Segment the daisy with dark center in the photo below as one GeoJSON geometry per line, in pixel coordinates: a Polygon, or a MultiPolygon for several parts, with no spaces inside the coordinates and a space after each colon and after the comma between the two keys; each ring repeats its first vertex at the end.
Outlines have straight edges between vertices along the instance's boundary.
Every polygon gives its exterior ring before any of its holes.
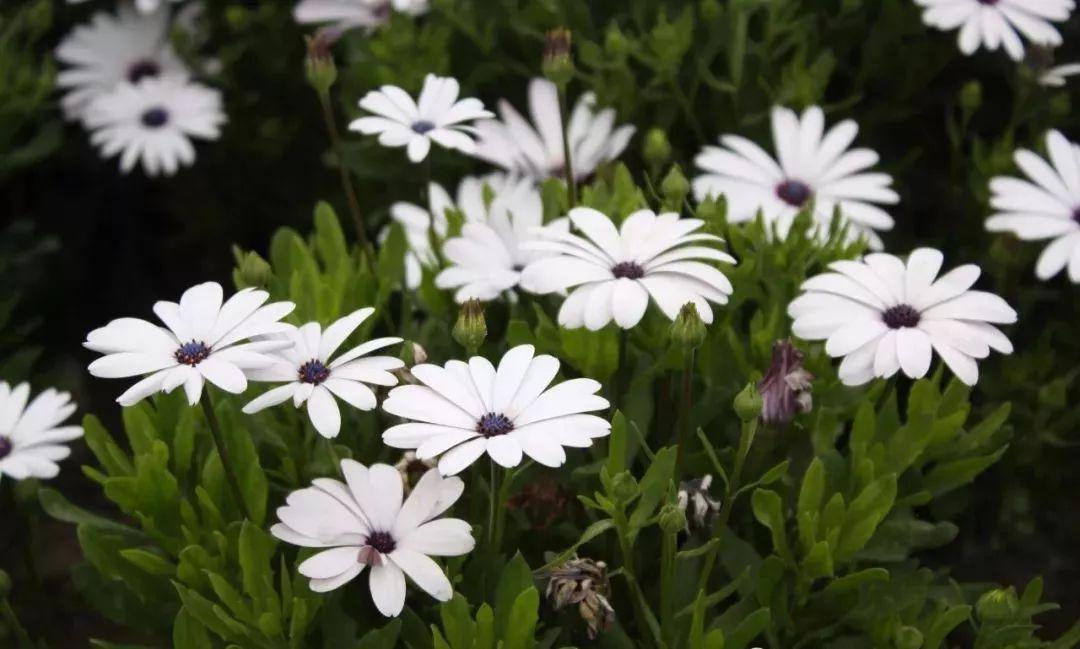
{"type": "Polygon", "coordinates": [[[47,479],[55,477],[59,472],[58,462],[68,457],[70,450],[66,443],[83,436],[83,429],[76,425],[61,425],[76,409],[68,393],[49,388],[30,400],[30,384],[24,383],[11,387],[7,382],[0,382],[0,479],[7,477],[17,480],[30,478],[47,479]]]}
{"type": "Polygon", "coordinates": [[[868,255],[861,261],[838,261],[829,265],[832,271],[809,279],[802,286],[804,293],[789,305],[788,312],[793,319],[792,333],[807,340],[826,340],[825,349],[830,356],[843,357],[838,376],[846,385],[861,385],[876,377],[887,378],[902,370],[909,378],[921,378],[928,373],[934,351],[966,385],[974,385],[978,379],[977,359],[986,358],[992,349],[1005,354],[1013,352],[1009,339],[994,325],[1015,323],[1017,314],[1000,296],[970,289],[980,275],[979,267],[967,264],[938,277],[943,258],[938,250],[923,248],[912,251],[906,263],[893,255],[878,253],[868,255]]]}
{"type": "Polygon", "coordinates": [[[265,303],[269,296],[268,292],[244,289],[225,302],[220,284],[209,282],[187,289],[178,303],[161,301],[155,304],[153,310],[165,327],[137,318],[121,318],[89,333],[83,346],[105,355],[89,365],[91,375],[104,378],[145,376],[117,399],[122,406],[130,406],[156,392],[169,392],[183,385],[191,406],[199,401],[206,380],[228,392],[241,394],[247,387],[247,372],[272,365],[276,359],[268,353],[289,344],[280,340],[245,341],[291,329],[290,325],[278,321],[295,308],[291,302],[265,303]]]}
{"type": "Polygon", "coordinates": [[[883,246],[877,231],[892,229],[893,219],[878,205],[898,203],[899,197],[890,187],[893,178],[885,174],[868,171],[878,162],[878,155],[870,149],[849,149],[858,132],[858,126],[852,120],[846,120],[826,131],[823,111],[815,106],[807,109],[800,117],[787,108],[773,108],[772,127],[776,160],[756,144],[740,136],[728,134],[720,138],[721,146],[706,146],[694,162],[704,172],[693,180],[693,190],[698,201],[721,195],[726,199],[729,219],[734,222],[751,221],[760,213],[770,230],[775,227],[780,237],[786,237],[796,216],[812,204],[813,232],[826,237],[837,207],[852,238],[864,236],[875,250],[883,246]]]}
{"type": "Polygon", "coordinates": [[[732,290],[731,283],[720,270],[706,262],[736,263],[730,255],[713,247],[723,241],[716,235],[699,232],[705,222],[695,219],[680,219],[677,213],[656,214],[650,210],[640,210],[629,215],[619,228],[605,215],[595,209],[580,207],[569,212],[570,223],[585,237],[550,229],[538,231],[538,240],[525,244],[524,248],[555,254],[530,263],[522,273],[522,286],[530,291],[543,294],[570,291],[558,314],[558,324],[570,328],[600,329],[613,321],[624,330],[634,327],[644,316],[651,297],[667,317],[674,320],[686,302],[693,302],[703,320],[711,324],[714,314],[709,303],[725,304],[732,290]]]}
{"type": "Polygon", "coordinates": [[[991,205],[996,211],[986,222],[987,229],[993,232],[1010,232],[1021,239],[1049,241],[1038,259],[1035,270],[1038,279],[1048,280],[1067,268],[1068,278],[1075,283],[1080,283],[1080,146],[1069,141],[1059,131],[1050,131],[1045,139],[1049,158],[1045,159],[1031,151],[1022,149],[1015,152],[1015,162],[1028,179],[1009,177],[996,177],[989,183],[992,192],[991,205]]]}
{"type": "Polygon", "coordinates": [[[275,363],[250,374],[252,380],[284,383],[251,401],[242,410],[249,415],[291,399],[296,408],[306,403],[308,416],[316,430],[325,438],[334,438],[340,433],[341,414],[335,397],[360,410],[369,411],[376,407],[376,397],[369,385],[394,386],[398,381],[392,372],[405,366],[402,360],[388,356],[368,356],[372,352],[401,342],[401,338],[380,338],[365,342],[334,357],[338,348],[375,310],[368,306],[338,320],[323,331],[319,323],[309,323],[280,335],[289,344],[275,355],[275,363]]]}
{"type": "Polygon", "coordinates": [[[216,90],[189,81],[182,76],[146,77],[136,85],[123,84],[110,93],[98,96],[85,111],[85,123],[92,132],[91,142],[99,148],[103,157],[108,158],[119,154],[121,171],[128,173],[140,162],[147,176],[172,175],[183,165],[191,165],[196,158],[192,138],[211,140],[219,137],[221,125],[226,121],[220,93],[216,90]]]}
{"type": "Polygon", "coordinates": [[[376,464],[368,468],[352,460],[343,460],[340,465],[345,482],[327,478],[315,479],[311,487],[290,493],[286,505],[277,510],[280,521],[271,528],[271,533],[280,540],[303,547],[322,549],[299,565],[299,572],[310,579],[309,586],[313,592],[328,592],[344,585],[369,568],[369,589],[376,608],[385,616],[398,616],[403,609],[406,595],[406,578],[439,601],[449,601],[454,590],[442,569],[430,556],[459,556],[469,553],[475,545],[469,524],[463,520],[439,517],[457,501],[465,487],[459,478],[444,478],[435,470],[427,471],[404,500],[404,485],[400,473],[390,465],[376,464]]]}
{"type": "Polygon", "coordinates": [[[459,99],[460,86],[455,79],[428,74],[418,99],[414,101],[402,88],[388,85],[367,93],[359,102],[360,107],[374,115],[359,118],[349,125],[349,129],[368,135],[378,134],[380,144],[389,147],[406,147],[409,160],[417,164],[427,157],[432,141],[446,148],[470,153],[475,149],[473,121],[492,116],[480,100],[473,98],[459,99]]]}
{"type": "Polygon", "coordinates": [[[1075,6],[1074,0],[915,0],[916,4],[925,8],[922,16],[924,24],[945,31],[958,30],[958,46],[965,55],[972,55],[980,46],[995,52],[1000,45],[1013,60],[1020,61],[1024,58],[1025,50],[1021,35],[1034,44],[1047,47],[1055,47],[1062,44],[1062,37],[1052,23],[1067,21],[1075,6]]]}
{"type": "Polygon", "coordinates": [[[609,408],[608,400],[596,395],[601,385],[590,379],[574,379],[549,387],[559,370],[559,362],[549,355],[535,356],[532,345],[521,345],[506,352],[496,369],[488,360],[477,356],[467,361],[449,361],[443,367],[428,364],[413,366],[412,373],[422,384],[400,386],[393,389],[383,404],[384,411],[411,421],[391,427],[383,435],[384,443],[396,448],[415,449],[417,458],[422,460],[439,457],[439,470],[445,475],[457,474],[486,453],[498,465],[509,468],[519,465],[525,455],[546,466],[559,467],[566,461],[565,447],[589,447],[593,439],[610,434],[610,424],[605,419],[588,413],[609,408]]]}

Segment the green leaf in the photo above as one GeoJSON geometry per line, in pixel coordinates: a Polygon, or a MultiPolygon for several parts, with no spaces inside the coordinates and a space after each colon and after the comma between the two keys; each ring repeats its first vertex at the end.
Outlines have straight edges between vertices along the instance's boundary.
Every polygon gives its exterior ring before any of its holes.
{"type": "Polygon", "coordinates": [[[808,552],[818,538],[818,529],[819,517],[825,489],[825,467],[820,458],[815,457],[806,470],[798,498],[796,514],[799,539],[804,552],[808,552]]]}
{"type": "Polygon", "coordinates": [[[828,577],[833,575],[833,566],[831,549],[826,541],[819,541],[810,548],[803,560],[800,567],[803,576],[806,580],[811,582],[819,578],[828,577]]]}
{"type": "Polygon", "coordinates": [[[878,479],[867,486],[852,502],[846,513],[837,549],[837,560],[844,560],[863,548],[870,539],[880,523],[891,509],[896,496],[896,474],[889,474],[878,479]]]}
{"type": "Polygon", "coordinates": [[[468,603],[462,595],[455,593],[451,600],[440,605],[440,617],[447,641],[452,649],[470,649],[474,638],[476,625],[472,619],[468,603]]]}
{"type": "Polygon", "coordinates": [[[626,429],[627,423],[625,417],[621,411],[616,411],[612,419],[611,433],[608,439],[608,457],[606,466],[609,477],[617,475],[626,469],[627,434],[626,429]]]}
{"type": "Polygon", "coordinates": [[[152,575],[163,576],[173,576],[176,570],[176,566],[160,555],[149,551],[136,548],[129,548],[120,551],[120,555],[129,562],[146,572],[152,575]]]}
{"type": "Polygon", "coordinates": [[[210,637],[205,627],[189,614],[185,607],[181,607],[174,620],[172,637],[174,649],[205,649],[211,646],[210,637]]]}
{"type": "Polygon", "coordinates": [[[476,625],[475,638],[472,645],[473,649],[493,649],[495,644],[494,615],[494,610],[486,603],[481,605],[477,611],[476,618],[476,625]]]}
{"type": "Polygon", "coordinates": [[[59,492],[46,486],[38,489],[38,498],[43,510],[53,518],[68,523],[106,529],[119,534],[131,537],[131,544],[138,544],[144,542],[147,537],[140,531],[126,526],[83,509],[71,503],[59,492]]]}
{"type": "Polygon", "coordinates": [[[556,567],[564,563],[576,552],[578,548],[609,530],[614,529],[615,525],[612,519],[603,519],[593,523],[587,527],[577,541],[566,550],[558,555],[546,564],[537,570],[538,573],[547,571],[556,567]]]}
{"type": "Polygon", "coordinates": [[[938,464],[926,475],[923,481],[923,488],[938,496],[973,481],[978,475],[998,461],[1008,448],[1008,444],[994,452],[987,455],[968,457],[938,464]]]}
{"type": "Polygon", "coordinates": [[[362,636],[355,646],[355,649],[391,649],[397,647],[402,626],[401,618],[392,620],[382,628],[370,630],[362,636]]]}
{"type": "Polygon", "coordinates": [[[756,520],[770,530],[775,551],[789,565],[794,565],[794,559],[788,546],[781,497],[774,491],[759,489],[754,491],[751,499],[752,509],[756,520]]]}
{"type": "Polygon", "coordinates": [[[533,587],[533,579],[532,572],[519,551],[505,566],[496,589],[496,593],[494,605],[495,613],[495,631],[497,637],[504,638],[511,621],[512,608],[518,596],[526,590],[533,587]]]}
{"type": "Polygon", "coordinates": [[[961,605],[951,607],[936,614],[926,631],[924,635],[923,649],[938,649],[951,631],[970,618],[971,606],[961,605]]]}
{"type": "Polygon", "coordinates": [[[503,635],[503,649],[532,649],[535,645],[535,627],[538,620],[539,600],[539,593],[535,587],[531,587],[518,595],[513,604],[509,619],[509,623],[503,635]]]}
{"type": "Polygon", "coordinates": [[[725,649],[744,649],[752,640],[760,635],[768,626],[771,619],[771,614],[769,608],[759,608],[742,620],[731,634],[726,637],[725,649]]]}
{"type": "Polygon", "coordinates": [[[630,517],[630,526],[632,532],[644,526],[665,496],[674,473],[676,454],[676,447],[666,447],[657,451],[654,459],[639,484],[640,497],[636,507],[630,517]]]}
{"type": "Polygon", "coordinates": [[[134,474],[134,468],[128,456],[116,443],[98,419],[92,415],[88,415],[83,418],[84,440],[108,475],[113,476],[125,476],[134,474]]]}
{"type": "Polygon", "coordinates": [[[889,581],[890,576],[888,570],[881,568],[868,568],[836,579],[829,583],[824,590],[824,595],[835,597],[858,589],[865,585],[872,583],[889,581]]]}

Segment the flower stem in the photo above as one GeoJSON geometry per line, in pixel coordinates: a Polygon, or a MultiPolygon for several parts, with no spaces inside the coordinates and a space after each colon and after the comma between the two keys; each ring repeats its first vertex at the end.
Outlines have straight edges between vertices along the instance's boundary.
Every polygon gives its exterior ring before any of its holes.
{"type": "Polygon", "coordinates": [[[576,182],[571,155],[571,149],[569,138],[568,110],[565,84],[558,84],[558,93],[564,162],[563,169],[568,191],[569,207],[572,208],[576,207],[578,202],[576,182]]]}
{"type": "Polygon", "coordinates": [[[202,391],[201,404],[225,473],[236,501],[244,518],[251,519],[236,472],[232,463],[222,431],[214,409],[213,403],[209,393],[209,386],[202,391]]]}
{"type": "Polygon", "coordinates": [[[341,460],[334,445],[333,440],[329,438],[324,438],[327,447],[328,453],[334,467],[334,472],[338,475],[343,477],[341,466],[341,460]]]}
{"type": "Polygon", "coordinates": [[[18,642],[18,647],[33,647],[34,645],[29,635],[25,629],[21,624],[6,594],[0,600],[0,618],[9,629],[13,630],[18,642]]]}
{"type": "Polygon", "coordinates": [[[649,609],[647,601],[637,579],[634,564],[634,555],[632,546],[627,535],[629,527],[629,523],[624,512],[618,511],[614,517],[622,561],[622,572],[631,590],[631,599],[642,640],[648,640],[647,646],[662,646],[659,625],[649,609]]]}
{"type": "Polygon", "coordinates": [[[328,92],[319,92],[318,95],[326,128],[336,159],[340,180],[346,199],[350,215],[352,219],[358,240],[362,248],[369,252],[370,247],[362,215],[357,197],[344,162],[344,150],[343,143],[339,132],[328,92]]]}
{"type": "Polygon", "coordinates": [[[691,349],[686,352],[684,365],[681,380],[681,400],[675,438],[676,450],[676,462],[675,477],[676,481],[681,480],[684,452],[684,448],[691,424],[692,382],[695,357],[695,351],[691,349]]]}
{"type": "Polygon", "coordinates": [[[487,535],[488,546],[490,552],[493,556],[497,554],[498,550],[498,536],[496,531],[498,511],[500,507],[499,467],[494,461],[490,461],[489,494],[489,511],[487,535]]]}
{"type": "Polygon", "coordinates": [[[717,541],[708,553],[702,570],[700,574],[698,587],[701,591],[706,588],[714,566],[720,547],[720,541],[727,527],[735,502],[736,495],[741,485],[741,476],[745,461],[756,434],[759,420],[755,419],[742,425],[739,447],[736,454],[733,470],[726,488],[722,503],[722,510],[713,528],[712,539],[717,541]]]}
{"type": "Polygon", "coordinates": [[[618,352],[618,365],[610,399],[612,407],[612,412],[619,411],[624,393],[628,387],[631,365],[628,356],[628,340],[629,334],[628,329],[620,329],[619,333],[618,352]]]}

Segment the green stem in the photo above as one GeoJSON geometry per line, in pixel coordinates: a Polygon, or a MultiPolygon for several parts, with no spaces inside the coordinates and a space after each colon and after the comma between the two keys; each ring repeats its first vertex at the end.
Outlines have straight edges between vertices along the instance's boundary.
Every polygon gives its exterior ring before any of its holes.
{"type": "Polygon", "coordinates": [[[487,536],[489,550],[493,557],[498,551],[497,519],[499,514],[500,505],[499,468],[497,464],[493,461],[489,461],[490,468],[489,487],[489,510],[487,536]]]}
{"type": "Polygon", "coordinates": [[[741,485],[741,476],[745,461],[757,431],[758,419],[749,422],[745,422],[742,427],[739,446],[735,459],[734,466],[723,498],[721,512],[714,526],[712,537],[716,542],[709,551],[699,578],[698,591],[706,590],[720,547],[720,542],[727,527],[735,503],[736,495],[741,485]]]}
{"type": "Polygon", "coordinates": [[[338,130],[329,94],[324,92],[318,93],[324,121],[336,159],[340,182],[345,195],[349,212],[355,228],[358,241],[364,250],[370,252],[371,250],[357,196],[348,174],[348,170],[344,162],[344,146],[338,130]]]}
{"type": "Polygon", "coordinates": [[[34,646],[30,636],[21,624],[11,605],[7,596],[5,596],[0,599],[0,617],[10,629],[13,629],[18,641],[18,647],[25,647],[30,648],[34,646]]]}
{"type": "Polygon", "coordinates": [[[629,333],[627,329],[620,329],[619,333],[618,352],[618,365],[614,382],[610,401],[612,405],[612,411],[618,411],[621,405],[624,393],[627,390],[631,368],[630,361],[628,355],[628,341],[629,333]]]}
{"type": "Polygon", "coordinates": [[[675,629],[675,579],[677,539],[677,533],[671,533],[663,532],[661,552],[661,627],[664,639],[669,646],[673,645],[675,629]]]}
{"type": "Polygon", "coordinates": [[[675,477],[677,481],[681,479],[685,445],[692,419],[691,415],[692,399],[692,383],[695,355],[695,350],[691,349],[686,352],[681,381],[681,400],[675,438],[675,443],[677,448],[675,477]]]}
{"type": "Polygon", "coordinates": [[[202,392],[201,404],[225,473],[236,501],[244,518],[251,519],[236,472],[230,458],[229,452],[218,420],[216,415],[208,386],[202,392]]]}
{"type": "Polygon", "coordinates": [[[343,478],[343,474],[341,466],[341,459],[335,447],[332,439],[328,438],[323,438],[326,444],[329,456],[334,466],[334,472],[343,478]]]}
{"type": "Polygon", "coordinates": [[[569,204],[571,209],[577,206],[578,202],[576,183],[569,139],[568,118],[568,110],[565,84],[559,84],[558,91],[564,161],[564,174],[567,185],[569,204]]]}
{"type": "Polygon", "coordinates": [[[631,590],[631,599],[642,640],[648,641],[647,646],[662,646],[660,629],[655,618],[649,610],[647,601],[637,579],[634,564],[634,555],[632,547],[627,536],[629,523],[624,513],[620,511],[614,516],[622,561],[622,571],[631,590]]]}

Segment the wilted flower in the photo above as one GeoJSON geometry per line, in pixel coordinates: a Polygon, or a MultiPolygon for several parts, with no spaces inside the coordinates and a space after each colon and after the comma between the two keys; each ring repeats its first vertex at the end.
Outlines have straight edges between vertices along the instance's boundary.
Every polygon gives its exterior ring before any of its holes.
{"type": "Polygon", "coordinates": [[[763,398],[762,420],[768,424],[787,424],[799,413],[809,412],[812,404],[810,389],[814,376],[802,367],[806,356],[788,340],[780,340],[774,344],[771,364],[763,379],[756,385],[763,398]]]}
{"type": "Polygon", "coordinates": [[[559,520],[565,509],[568,499],[567,493],[559,481],[549,478],[544,478],[536,482],[529,482],[520,492],[509,499],[507,503],[508,507],[521,510],[530,521],[534,529],[546,529],[559,520]]]}
{"type": "Polygon", "coordinates": [[[711,524],[712,518],[719,512],[722,502],[711,497],[710,490],[713,478],[711,474],[707,474],[700,478],[681,481],[677,496],[679,508],[686,514],[687,529],[707,529],[711,524]]]}
{"type": "Polygon", "coordinates": [[[610,629],[615,620],[615,612],[608,599],[610,595],[610,587],[604,562],[575,557],[550,572],[546,593],[554,608],[558,610],[573,604],[577,604],[579,613],[586,624],[588,637],[593,640],[603,631],[610,629]]]}
{"type": "Polygon", "coordinates": [[[402,477],[405,493],[409,493],[418,480],[431,469],[437,467],[437,462],[431,459],[425,460],[418,458],[415,452],[410,450],[403,453],[400,459],[395,463],[394,467],[402,477]]]}

